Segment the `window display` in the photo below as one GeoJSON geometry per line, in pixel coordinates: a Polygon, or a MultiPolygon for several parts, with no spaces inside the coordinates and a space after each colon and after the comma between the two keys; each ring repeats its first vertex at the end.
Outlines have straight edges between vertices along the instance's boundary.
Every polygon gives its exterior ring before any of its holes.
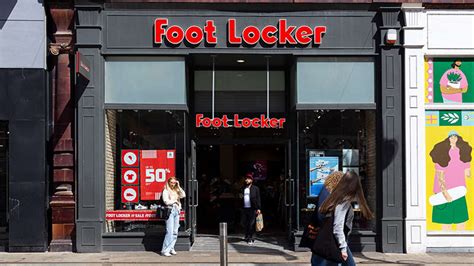
{"type": "MultiPolygon", "coordinates": [[[[107,232],[119,232],[164,230],[164,223],[160,221],[160,214],[161,194],[167,179],[171,177],[183,178],[183,171],[177,172],[176,165],[178,160],[184,160],[184,113],[169,111],[107,110],[106,115],[106,210],[107,232]]],[[[184,220],[184,212],[181,212],[181,219],[184,220]]]]}
{"type": "Polygon", "coordinates": [[[309,152],[309,190],[308,197],[317,197],[322,189],[322,188],[327,176],[332,173],[339,170],[339,157],[330,157],[324,156],[324,151],[316,152],[309,152]]]}
{"type": "MultiPolygon", "coordinates": [[[[360,176],[367,201],[372,211],[376,212],[376,158],[375,111],[371,110],[313,110],[299,112],[300,158],[300,169],[304,169],[300,177],[300,202],[301,224],[306,224],[316,205],[319,193],[327,176],[334,171],[353,171],[360,176]]],[[[355,229],[375,231],[375,219],[371,221],[366,221],[360,218],[359,211],[356,203],[354,203],[355,216],[354,225],[355,229]]]]}

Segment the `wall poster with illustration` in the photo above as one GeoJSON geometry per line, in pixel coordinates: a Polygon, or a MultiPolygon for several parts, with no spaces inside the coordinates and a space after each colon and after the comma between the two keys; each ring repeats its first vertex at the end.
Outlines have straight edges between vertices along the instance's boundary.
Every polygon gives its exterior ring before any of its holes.
{"type": "Polygon", "coordinates": [[[426,189],[427,195],[427,230],[447,232],[456,231],[474,231],[474,179],[473,174],[474,119],[474,110],[439,110],[439,111],[426,111],[426,161],[427,185],[426,189]]]}
{"type": "Polygon", "coordinates": [[[425,103],[430,104],[451,104],[474,103],[474,89],[470,88],[469,83],[474,84],[474,58],[425,58],[425,103]]]}
{"type": "Polygon", "coordinates": [[[317,197],[321,191],[322,188],[327,176],[333,172],[339,170],[339,159],[340,161],[339,151],[333,151],[325,150],[327,151],[317,150],[308,150],[309,184],[309,190],[308,197],[317,197]],[[338,155],[334,155],[335,152],[338,155]]]}

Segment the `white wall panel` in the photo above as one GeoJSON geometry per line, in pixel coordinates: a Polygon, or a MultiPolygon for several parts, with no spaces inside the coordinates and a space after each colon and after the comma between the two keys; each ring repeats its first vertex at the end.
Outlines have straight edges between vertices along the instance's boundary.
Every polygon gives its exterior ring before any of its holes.
{"type": "Polygon", "coordinates": [[[474,48],[474,15],[470,14],[428,14],[428,49],[470,49],[474,48]]]}
{"type": "Polygon", "coordinates": [[[405,4],[402,7],[407,25],[403,29],[405,40],[405,63],[404,67],[405,79],[405,134],[406,140],[405,144],[406,164],[405,170],[406,182],[406,215],[405,226],[406,230],[405,237],[406,251],[409,253],[422,253],[426,251],[426,225],[425,190],[426,186],[424,157],[425,143],[424,123],[425,119],[424,110],[424,50],[426,43],[426,14],[421,5],[405,4]]]}

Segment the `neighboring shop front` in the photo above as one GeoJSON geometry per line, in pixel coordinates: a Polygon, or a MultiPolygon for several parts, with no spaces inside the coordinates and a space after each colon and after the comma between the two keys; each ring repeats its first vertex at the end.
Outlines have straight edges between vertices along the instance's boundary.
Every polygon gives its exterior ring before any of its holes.
{"type": "MultiPolygon", "coordinates": [[[[182,5],[83,4],[76,0],[77,67],[84,71],[76,78],[78,177],[76,231],[78,252],[159,249],[164,235],[164,225],[156,215],[155,205],[167,178],[176,176],[186,192],[177,249],[188,250],[196,239],[202,220],[204,205],[200,198],[208,188],[215,189],[218,182],[224,191],[227,185],[238,185],[237,178],[243,174],[238,168],[245,168],[251,163],[262,191],[267,191],[270,177],[279,194],[277,211],[287,243],[297,247],[303,228],[311,214],[323,179],[330,170],[353,170],[360,174],[368,201],[377,218],[372,221],[364,221],[356,216],[351,244],[355,250],[403,251],[402,163],[402,110],[399,6],[361,6],[333,11],[323,6],[305,5],[282,5],[277,9],[266,5],[260,6],[258,11],[251,5],[198,5],[194,10],[182,5]],[[206,188],[204,179],[216,168],[216,174],[206,188]],[[211,170],[206,173],[200,171],[206,167],[211,170]],[[234,179],[223,180],[233,174],[234,179]],[[249,12],[237,12],[243,8],[249,12]]],[[[217,212],[216,221],[221,218],[222,212],[217,212]]]]}
{"type": "Polygon", "coordinates": [[[474,181],[473,177],[474,115],[474,91],[471,87],[471,83],[474,79],[474,45],[472,41],[474,37],[474,15],[473,11],[433,9],[429,6],[424,8],[419,5],[405,5],[403,9],[406,22],[405,31],[405,96],[406,154],[407,160],[406,172],[407,178],[406,185],[407,205],[406,230],[407,252],[468,252],[474,250],[474,181]]]}
{"type": "Polygon", "coordinates": [[[41,2],[28,0],[0,1],[0,182],[0,251],[23,252],[30,252],[47,251],[48,237],[47,171],[47,126],[48,121],[47,98],[48,94],[46,64],[46,26],[45,11],[41,2]]]}

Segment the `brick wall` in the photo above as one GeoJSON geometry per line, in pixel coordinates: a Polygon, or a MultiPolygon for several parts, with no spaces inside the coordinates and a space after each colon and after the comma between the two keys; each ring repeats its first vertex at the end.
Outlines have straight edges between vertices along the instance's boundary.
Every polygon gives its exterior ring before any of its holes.
{"type": "MultiPolygon", "coordinates": [[[[367,138],[366,137],[367,161],[367,176],[364,181],[364,187],[366,198],[370,208],[375,214],[376,210],[377,191],[376,182],[377,175],[376,160],[376,113],[368,110],[365,114],[365,126],[367,138]]],[[[369,222],[369,228],[375,231],[376,227],[376,219],[374,219],[369,222]]]]}
{"type": "MultiPolygon", "coordinates": [[[[107,110],[105,114],[105,142],[106,146],[105,159],[105,170],[106,198],[106,210],[115,210],[115,178],[117,175],[116,171],[117,163],[117,110],[107,110]]],[[[114,223],[111,221],[106,223],[107,232],[114,232],[114,223]]]]}

